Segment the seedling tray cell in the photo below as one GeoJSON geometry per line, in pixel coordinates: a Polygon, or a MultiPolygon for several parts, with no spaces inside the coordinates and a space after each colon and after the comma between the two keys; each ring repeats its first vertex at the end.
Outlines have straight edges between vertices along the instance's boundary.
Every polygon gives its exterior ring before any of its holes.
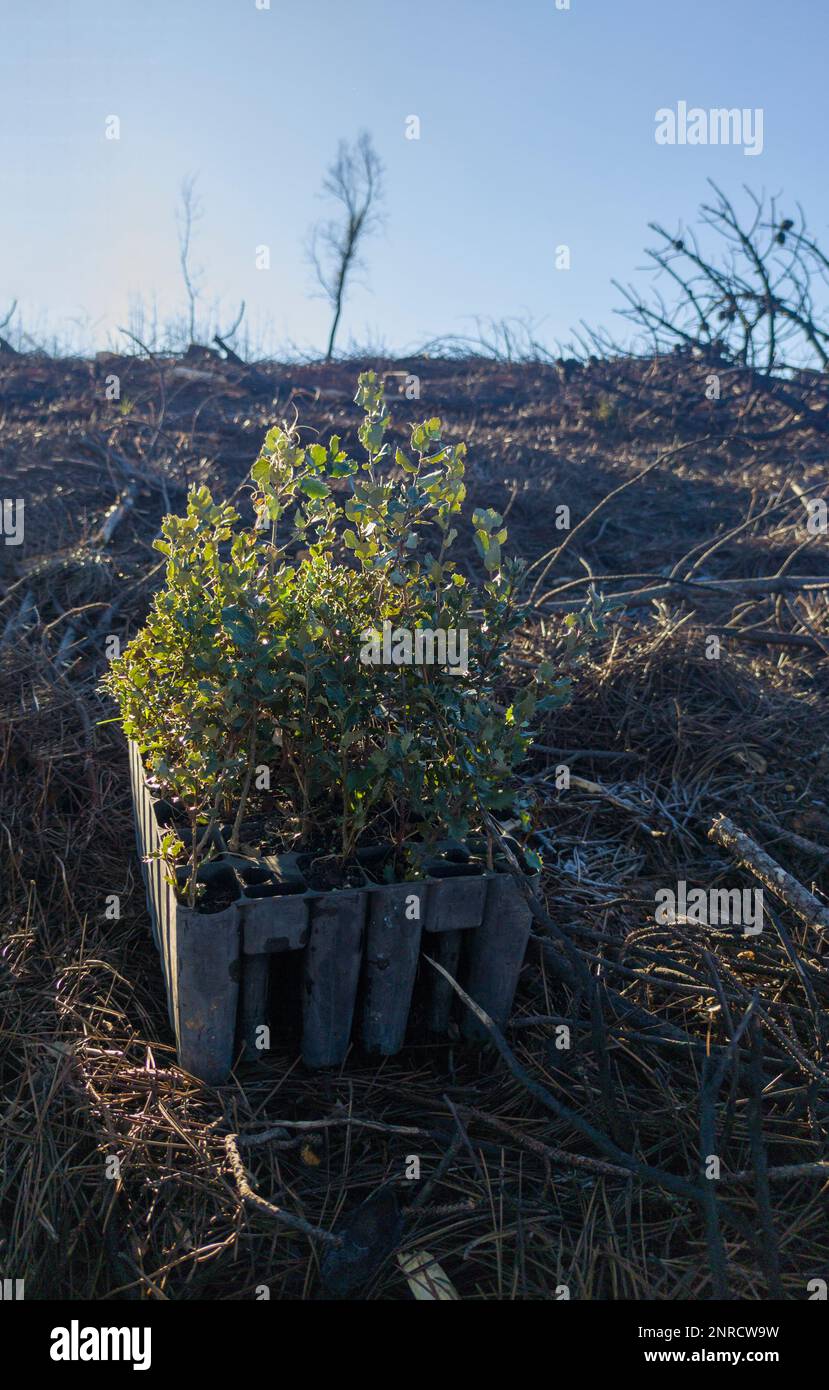
{"type": "Polygon", "coordinates": [[[301,871],[302,856],[290,854],[251,859],[227,854],[210,861],[198,872],[202,882],[220,888],[221,911],[207,912],[184,904],[169,880],[172,872],[159,855],[169,811],[148,782],[137,745],[129,743],[129,760],[136,833],[154,940],[159,953],[180,1065],[209,1084],[222,1084],[237,1061],[263,1057],[278,1019],[273,1017],[271,959],[288,954],[301,962],[297,974],[303,1062],[312,1069],[341,1065],[352,1042],[370,1054],[394,1055],[406,1042],[418,972],[425,983],[425,1020],[430,1033],[445,1034],[454,1013],[467,1040],[479,1039],[485,1030],[459,1003],[450,984],[422,958],[437,959],[501,1027],[508,1020],[529,934],[531,913],[512,874],[488,870],[466,851],[437,856],[418,881],[385,884],[366,879],[363,887],[321,891],[310,888],[301,871]]]}

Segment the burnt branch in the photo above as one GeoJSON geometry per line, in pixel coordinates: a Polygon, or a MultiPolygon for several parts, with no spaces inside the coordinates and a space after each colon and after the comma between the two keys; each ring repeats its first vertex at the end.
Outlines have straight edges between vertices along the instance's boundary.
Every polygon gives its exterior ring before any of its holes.
{"type": "Polygon", "coordinates": [[[645,251],[655,280],[648,292],[615,283],[626,303],[618,312],[646,334],[649,347],[657,352],[679,347],[746,366],[763,375],[810,367],[824,371],[829,363],[829,303],[816,292],[829,284],[829,259],[808,231],[804,211],[797,206],[794,217],[782,215],[776,197],[759,196],[747,189],[748,213],[741,216],[730,199],[711,181],[714,198],[700,207],[700,224],[713,236],[713,249],[705,249],[694,230],[672,233],[656,221],[648,224],[658,241],[645,251]],[[668,282],[670,297],[662,291],[668,282]]]}

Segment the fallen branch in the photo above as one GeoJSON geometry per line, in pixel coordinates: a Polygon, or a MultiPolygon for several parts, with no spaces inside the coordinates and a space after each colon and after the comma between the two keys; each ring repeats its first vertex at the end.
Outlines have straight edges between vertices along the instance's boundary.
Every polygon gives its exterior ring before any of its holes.
{"type": "Polygon", "coordinates": [[[237,1146],[238,1135],[229,1134],[224,1137],[224,1145],[230,1167],[234,1177],[240,1198],[245,1204],[291,1228],[299,1231],[316,1241],[335,1247],[342,1246],[342,1238],[322,1228],[314,1226],[303,1218],[289,1213],[257,1194],[252,1187],[249,1180],[237,1146]]]}
{"type": "Polygon", "coordinates": [[[829,910],[820,903],[816,897],[787,872],[753,840],[726,816],[719,816],[712,823],[708,831],[708,837],[729,851],[738,863],[749,869],[760,882],[784,902],[807,924],[829,930],[829,910]]]}
{"type": "MultiPolygon", "coordinates": [[[[638,605],[675,594],[698,593],[703,596],[707,594],[768,595],[789,592],[829,592],[829,578],[825,576],[797,576],[781,575],[777,576],[700,581],[669,579],[655,586],[602,596],[605,609],[633,604],[638,605]]],[[[574,599],[552,601],[540,601],[538,607],[546,611],[573,611],[574,599]]]]}
{"type": "Polygon", "coordinates": [[[466,1116],[474,1118],[504,1134],[517,1144],[542,1158],[547,1162],[573,1168],[601,1176],[628,1178],[629,1174],[628,1170],[618,1165],[576,1154],[546,1144],[532,1135],[526,1134],[507,1124],[503,1119],[462,1103],[458,1108],[466,1116]]]}
{"type": "Polygon", "coordinates": [[[132,511],[139,492],[137,481],[132,481],[128,487],[107,514],[102,525],[92,540],[94,544],[108,544],[121,524],[132,511]]]}
{"type": "MultiPolygon", "coordinates": [[[[815,1161],[766,1168],[767,1180],[777,1182],[806,1177],[817,1177],[829,1183],[829,1161],[815,1161]]],[[[732,1173],[722,1172],[719,1180],[721,1184],[736,1184],[756,1179],[756,1169],[744,1169],[732,1173]]]]}
{"type": "Polygon", "coordinates": [[[755,645],[776,645],[802,648],[827,654],[826,649],[814,638],[805,634],[783,632],[770,629],[741,629],[725,626],[714,626],[709,631],[726,639],[730,639],[755,645]]]}
{"type": "Polygon", "coordinates": [[[286,1130],[307,1131],[312,1132],[342,1126],[351,1126],[387,1134],[421,1137],[431,1137],[431,1132],[416,1126],[393,1125],[378,1121],[366,1120],[350,1115],[344,1115],[305,1121],[280,1120],[276,1125],[258,1133],[233,1136],[238,1146],[254,1146],[282,1138],[286,1130]]]}

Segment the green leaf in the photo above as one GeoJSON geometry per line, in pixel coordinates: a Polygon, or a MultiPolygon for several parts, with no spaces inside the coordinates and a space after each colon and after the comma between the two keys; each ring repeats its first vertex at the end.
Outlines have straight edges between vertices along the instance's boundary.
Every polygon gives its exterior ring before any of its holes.
{"type": "Polygon", "coordinates": [[[317,500],[323,499],[329,495],[330,490],[326,483],[313,475],[309,475],[299,481],[300,490],[307,496],[312,499],[317,500]]]}
{"type": "Polygon", "coordinates": [[[418,472],[418,466],[398,447],[395,453],[395,461],[400,468],[407,473],[412,474],[418,472]]]}
{"type": "Polygon", "coordinates": [[[224,628],[238,647],[246,650],[253,646],[256,631],[254,623],[249,614],[234,606],[229,606],[222,609],[222,623],[224,628]]]}

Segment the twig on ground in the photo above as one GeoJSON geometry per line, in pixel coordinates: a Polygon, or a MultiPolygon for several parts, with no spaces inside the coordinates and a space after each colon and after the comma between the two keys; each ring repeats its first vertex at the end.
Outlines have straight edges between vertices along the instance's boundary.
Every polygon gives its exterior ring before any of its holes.
{"type": "Polygon", "coordinates": [[[315,1241],[331,1246],[338,1247],[342,1245],[342,1239],[331,1232],[311,1224],[304,1218],[285,1211],[255,1192],[250,1183],[237,1146],[238,1135],[228,1134],[223,1138],[228,1161],[240,1198],[246,1205],[286,1226],[299,1231],[315,1241]]]}

